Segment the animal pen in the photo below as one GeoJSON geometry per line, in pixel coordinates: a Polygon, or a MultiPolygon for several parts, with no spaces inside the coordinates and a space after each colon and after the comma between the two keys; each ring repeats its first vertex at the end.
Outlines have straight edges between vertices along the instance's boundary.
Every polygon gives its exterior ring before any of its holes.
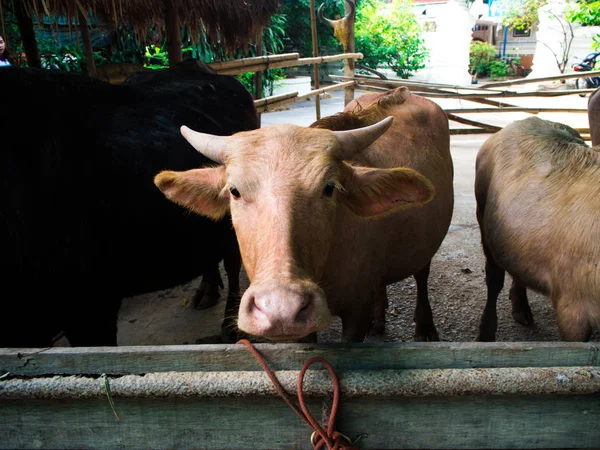
{"type": "MultiPolygon", "coordinates": [[[[324,429],[328,426],[347,437],[343,445],[369,449],[503,449],[600,448],[600,351],[596,343],[467,343],[433,342],[423,343],[305,344],[259,344],[255,346],[294,402],[300,375],[305,376],[299,386],[308,408],[301,417],[283,400],[260,364],[245,345],[209,345],[26,349],[0,349],[0,449],[58,448],[122,449],[312,449],[313,427],[305,422],[307,410],[324,429]],[[328,362],[339,380],[339,398],[334,393],[331,373],[320,364],[303,373],[304,362],[319,357],[328,362]]],[[[494,133],[498,127],[462,117],[473,112],[557,112],[562,110],[514,107],[508,99],[529,96],[571,95],[593,91],[517,92],[499,89],[511,84],[547,81],[552,77],[465,87],[354,75],[353,63],[363,55],[345,47],[345,54],[301,58],[295,53],[215,63],[210,66],[221,75],[345,60],[351,69],[333,87],[317,88],[302,96],[295,93],[254,100],[258,111],[264,111],[336,89],[346,89],[351,97],[355,88],[379,91],[401,85],[428,98],[461,98],[487,107],[445,110],[450,120],[468,127],[451,129],[451,134],[494,133]]],[[[564,80],[582,74],[553,77],[564,80]]],[[[590,129],[577,129],[585,137],[590,129]]]]}

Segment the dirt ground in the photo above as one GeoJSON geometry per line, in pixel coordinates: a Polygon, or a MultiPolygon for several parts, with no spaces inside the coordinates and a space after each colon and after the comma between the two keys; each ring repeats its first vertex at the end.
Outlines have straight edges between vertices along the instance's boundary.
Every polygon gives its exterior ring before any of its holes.
{"type": "MultiPolygon", "coordinates": [[[[442,341],[472,341],[475,337],[480,316],[484,306],[486,293],[484,268],[485,264],[475,214],[475,201],[473,193],[474,165],[477,152],[489,134],[451,137],[451,149],[455,170],[455,206],[451,227],[442,245],[433,259],[429,281],[429,294],[436,326],[442,341]]],[[[183,286],[146,295],[125,299],[120,313],[118,341],[120,345],[195,344],[200,338],[205,342],[215,342],[204,338],[219,334],[224,308],[223,300],[210,309],[199,311],[193,308],[190,301],[201,279],[197,279],[183,286]]],[[[507,276],[504,290],[498,302],[498,341],[553,341],[559,339],[554,313],[548,299],[530,291],[529,296],[535,323],[529,327],[515,323],[511,317],[508,293],[511,279],[507,276]]],[[[385,334],[377,337],[368,337],[369,341],[401,342],[413,340],[413,314],[416,298],[416,282],[411,278],[388,286],[389,304],[385,334]]],[[[263,125],[281,122],[307,124],[314,120],[314,104],[307,103],[290,112],[263,114],[263,125]]],[[[587,127],[587,117],[582,114],[564,114],[540,114],[541,118],[564,122],[576,127],[587,127]]],[[[526,117],[524,113],[506,113],[486,116],[486,122],[502,125],[526,117]]],[[[319,342],[335,342],[340,340],[339,320],[331,329],[319,335],[319,342]]],[[[562,104],[585,108],[587,100],[573,95],[561,100],[562,104]]],[[[338,99],[331,99],[332,104],[322,101],[325,115],[343,108],[338,99]]],[[[558,104],[556,99],[536,99],[536,105],[542,106],[558,104]]],[[[595,332],[593,341],[600,341],[600,333],[595,332]]],[[[249,284],[243,274],[242,289],[249,284]]],[[[451,101],[466,107],[465,102],[451,101]]]]}

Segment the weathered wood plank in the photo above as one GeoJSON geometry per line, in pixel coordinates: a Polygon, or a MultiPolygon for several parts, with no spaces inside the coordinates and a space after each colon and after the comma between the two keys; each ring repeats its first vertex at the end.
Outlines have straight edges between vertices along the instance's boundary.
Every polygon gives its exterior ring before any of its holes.
{"type": "MultiPolygon", "coordinates": [[[[29,402],[2,402],[0,412],[0,449],[45,448],[79,449],[83,448],[106,449],[192,449],[313,449],[309,442],[311,429],[279,399],[252,400],[235,398],[215,399],[190,399],[127,399],[116,402],[121,421],[117,422],[107,401],[88,399],[61,403],[41,400],[29,402]]],[[[569,448],[597,448],[600,441],[600,396],[543,396],[537,397],[464,396],[460,397],[414,398],[399,399],[391,398],[342,398],[335,429],[353,439],[362,436],[359,448],[372,449],[428,448],[432,449],[569,448]]],[[[319,421],[320,402],[316,399],[309,399],[309,408],[319,421]]]]}
{"type": "MultiPolygon", "coordinates": [[[[311,430],[281,399],[273,398],[258,402],[251,399],[232,399],[177,399],[148,399],[142,400],[130,399],[117,401],[118,412],[121,422],[117,421],[107,401],[87,399],[65,402],[38,401],[26,402],[1,402],[0,407],[0,449],[84,449],[112,450],[117,449],[250,449],[313,449],[309,442],[311,430]]],[[[320,401],[312,399],[307,404],[316,417],[320,421],[320,401]]]]}
{"type": "MultiPolygon", "coordinates": [[[[456,343],[440,342],[434,343],[400,343],[320,344],[256,344],[256,348],[261,352],[274,370],[298,370],[307,359],[317,356],[326,358],[336,370],[376,370],[523,367],[600,366],[599,343],[538,342],[524,343],[456,343]]],[[[21,349],[0,349],[0,376],[7,372],[15,375],[34,376],[49,374],[142,374],[151,372],[222,371],[246,371],[259,370],[258,364],[244,345],[216,345],[160,346],[81,348],[21,349]]]]}
{"type": "Polygon", "coordinates": [[[600,396],[573,397],[547,396],[537,397],[467,396],[446,398],[375,399],[367,401],[356,399],[343,400],[337,429],[352,438],[361,434],[368,434],[360,442],[361,448],[388,449],[501,449],[599,448],[600,440],[600,396]]]}

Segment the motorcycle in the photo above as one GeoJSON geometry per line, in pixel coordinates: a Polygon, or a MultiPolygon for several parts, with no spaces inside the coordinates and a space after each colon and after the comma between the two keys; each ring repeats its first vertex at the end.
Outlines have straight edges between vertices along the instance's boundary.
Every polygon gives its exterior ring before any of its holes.
{"type": "MultiPolygon", "coordinates": [[[[593,71],[596,63],[596,59],[600,56],[600,52],[594,52],[587,55],[581,62],[573,64],[572,68],[576,72],[580,72],[593,71]]],[[[596,88],[600,87],[600,77],[594,76],[595,77],[579,78],[575,79],[575,85],[577,89],[589,89],[596,88]]],[[[581,97],[585,97],[586,93],[578,95],[581,97]]]]}

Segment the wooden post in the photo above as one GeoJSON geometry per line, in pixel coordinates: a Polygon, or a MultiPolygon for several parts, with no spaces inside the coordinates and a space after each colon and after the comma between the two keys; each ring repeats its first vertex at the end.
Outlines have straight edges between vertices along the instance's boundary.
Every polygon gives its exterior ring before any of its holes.
{"type": "Polygon", "coordinates": [[[82,42],[83,41],[84,52],[86,57],[86,65],[88,76],[95,78],[97,77],[97,73],[93,55],[93,49],[92,47],[89,29],[89,25],[82,11],[79,10],[78,13],[82,42]]]}
{"type": "Polygon", "coordinates": [[[172,67],[182,62],[181,35],[180,25],[177,11],[171,0],[165,0],[165,19],[167,35],[167,49],[169,61],[169,66],[172,67]]]}
{"type": "MultiPolygon", "coordinates": [[[[255,88],[254,97],[255,100],[262,98],[262,87],[263,89],[262,77],[263,71],[258,71],[254,73],[254,90],[255,88]]],[[[256,47],[256,55],[261,57],[263,52],[262,37],[262,31],[258,37],[256,47]]],[[[261,125],[261,119],[262,113],[258,112],[259,128],[261,125]]]]}
{"type": "MultiPolygon", "coordinates": [[[[318,46],[316,25],[316,21],[315,4],[314,0],[310,0],[310,6],[311,28],[312,35],[313,57],[318,57],[318,46]]],[[[314,64],[314,89],[318,90],[320,86],[319,73],[319,68],[318,64],[314,64]]],[[[318,121],[321,117],[320,104],[320,95],[315,96],[316,118],[318,121]]]]}
{"type": "MultiPolygon", "coordinates": [[[[345,53],[355,53],[355,39],[354,35],[355,13],[356,5],[355,0],[347,0],[345,3],[345,14],[349,17],[346,23],[347,31],[347,49],[345,49],[345,53]],[[353,6],[349,5],[348,2],[354,2],[353,6]]],[[[344,65],[344,76],[354,76],[355,67],[355,63],[354,59],[346,59],[344,65]]],[[[346,105],[354,99],[354,86],[345,89],[344,105],[346,105]]]]}
{"type": "MultiPolygon", "coordinates": [[[[356,5],[355,0],[345,0],[345,16],[337,20],[332,20],[325,18],[322,12],[323,4],[319,7],[319,17],[321,21],[331,26],[334,30],[334,35],[342,45],[344,49],[344,53],[355,53],[355,48],[354,29],[356,5]]],[[[355,63],[353,59],[346,59],[344,65],[344,77],[354,77],[355,63]]],[[[345,88],[345,106],[354,99],[354,87],[345,88]]]]}
{"type": "Polygon", "coordinates": [[[28,67],[42,68],[41,59],[35,35],[33,21],[30,12],[26,10],[23,2],[18,1],[14,3],[15,7],[15,14],[20,32],[23,45],[27,58],[28,67]]]}

